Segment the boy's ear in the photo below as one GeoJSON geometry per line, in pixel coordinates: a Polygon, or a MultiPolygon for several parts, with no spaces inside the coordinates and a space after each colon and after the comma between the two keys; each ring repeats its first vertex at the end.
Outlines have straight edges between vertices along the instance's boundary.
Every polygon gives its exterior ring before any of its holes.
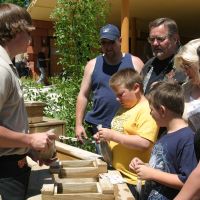
{"type": "Polygon", "coordinates": [[[159,110],[162,117],[164,117],[166,113],[166,108],[162,105],[161,105],[159,110]]]}
{"type": "Polygon", "coordinates": [[[139,92],[140,90],[140,85],[137,83],[136,82],[133,86],[133,90],[136,92],[139,92]]]}

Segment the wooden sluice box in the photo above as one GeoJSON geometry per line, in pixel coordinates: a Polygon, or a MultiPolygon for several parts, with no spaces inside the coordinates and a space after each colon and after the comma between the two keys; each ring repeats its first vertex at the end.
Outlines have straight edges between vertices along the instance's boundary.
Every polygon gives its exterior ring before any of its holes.
{"type": "Polygon", "coordinates": [[[59,178],[96,178],[98,177],[100,173],[107,173],[107,164],[103,161],[99,159],[94,159],[96,160],[71,160],[65,161],[55,162],[55,164],[50,167],[50,169],[51,173],[56,174],[58,174],[59,178]]]}
{"type": "Polygon", "coordinates": [[[109,181],[109,180],[105,178],[101,178],[99,175],[103,173],[107,173],[107,164],[98,158],[94,160],[81,160],[61,161],[50,167],[50,170],[53,174],[54,184],[44,184],[41,191],[42,196],[42,200],[55,200],[53,199],[62,200],[90,200],[88,199],[97,200],[115,200],[113,185],[109,181]]]}

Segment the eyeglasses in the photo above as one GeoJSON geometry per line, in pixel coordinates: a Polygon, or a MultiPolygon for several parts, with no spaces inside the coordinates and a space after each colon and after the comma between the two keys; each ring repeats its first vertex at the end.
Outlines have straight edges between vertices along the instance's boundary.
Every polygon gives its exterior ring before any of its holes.
{"type": "Polygon", "coordinates": [[[163,35],[165,36],[151,36],[147,38],[148,41],[151,45],[155,40],[160,43],[166,40],[169,36],[167,35],[163,35]]]}

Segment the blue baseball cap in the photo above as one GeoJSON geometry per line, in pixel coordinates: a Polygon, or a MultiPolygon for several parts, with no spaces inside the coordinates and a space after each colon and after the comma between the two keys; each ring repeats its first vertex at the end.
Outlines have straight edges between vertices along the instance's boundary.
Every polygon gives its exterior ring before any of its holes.
{"type": "Polygon", "coordinates": [[[106,39],[114,41],[120,37],[120,32],[118,28],[114,25],[110,24],[107,24],[107,25],[101,28],[100,31],[100,39],[106,39]]]}

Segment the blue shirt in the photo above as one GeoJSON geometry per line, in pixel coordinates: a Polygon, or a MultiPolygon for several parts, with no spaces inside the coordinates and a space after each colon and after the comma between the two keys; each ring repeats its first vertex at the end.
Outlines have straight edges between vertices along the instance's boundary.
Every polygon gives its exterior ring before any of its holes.
{"type": "MultiPolygon", "coordinates": [[[[184,183],[194,168],[196,167],[197,163],[196,157],[194,149],[194,133],[190,128],[186,127],[172,133],[164,135],[155,145],[152,151],[151,157],[149,163],[149,165],[153,168],[161,170],[161,171],[173,174],[177,174],[179,179],[184,183]]],[[[143,200],[170,200],[174,198],[178,193],[180,191],[163,185],[154,181],[146,181],[145,186],[143,193],[143,200]]]]}

